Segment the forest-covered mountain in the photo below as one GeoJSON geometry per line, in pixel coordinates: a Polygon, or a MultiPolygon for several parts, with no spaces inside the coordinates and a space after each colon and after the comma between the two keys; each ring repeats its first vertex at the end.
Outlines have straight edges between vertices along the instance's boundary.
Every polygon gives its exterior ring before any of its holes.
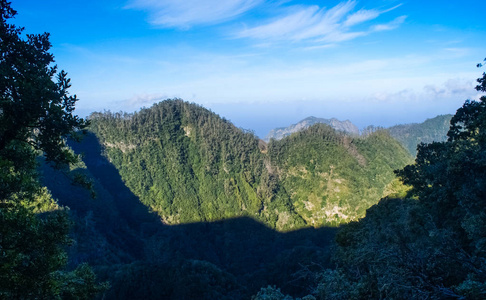
{"type": "MultiPolygon", "coordinates": [[[[397,140],[415,157],[418,144],[422,143],[441,142],[447,139],[446,135],[449,128],[452,115],[441,115],[428,119],[421,123],[400,124],[386,128],[390,135],[397,140]]],[[[348,120],[344,121],[340,121],[334,118],[330,119],[309,117],[297,123],[287,127],[276,128],[270,131],[264,140],[268,142],[272,139],[279,140],[287,136],[305,129],[315,124],[327,124],[337,131],[346,133],[352,136],[356,136],[360,135],[359,129],[352,123],[348,120]]],[[[376,131],[386,129],[381,127],[376,127],[371,125],[362,130],[361,134],[366,135],[376,131]]]]}
{"type": "MultiPolygon", "coordinates": [[[[413,299],[486,299],[486,95],[476,101],[467,100],[451,119],[446,141],[418,145],[415,163],[400,167],[412,158],[387,131],[373,130],[360,137],[352,137],[321,123],[268,145],[201,107],[178,100],[165,101],[134,114],[97,113],[92,116],[91,132],[87,131],[89,123],[73,114],[77,98],[69,94],[70,81],[64,71],[57,72],[50,49],[49,34],[23,34],[23,29],[8,21],[17,14],[8,1],[1,1],[0,26],[0,99],[0,299],[250,299],[254,300],[413,299]],[[351,221],[375,201],[363,218],[351,221]],[[401,183],[395,180],[389,170],[398,166],[396,173],[401,183]],[[339,228],[323,226],[344,223],[339,228]],[[85,141],[77,143],[82,134],[85,141]]],[[[486,93],[486,72],[477,81],[476,91],[486,93]]]]}
{"type": "Polygon", "coordinates": [[[72,235],[76,243],[69,248],[70,266],[88,261],[102,281],[109,281],[112,287],[103,296],[108,299],[187,298],[248,299],[264,286],[275,285],[294,295],[306,295],[312,279],[305,273],[298,275],[304,265],[314,272],[330,266],[330,248],[336,230],[325,226],[347,223],[364,215],[366,209],[383,196],[404,190],[394,177],[393,170],[402,167],[412,159],[405,149],[384,131],[378,131],[365,138],[351,137],[324,124],[318,124],[284,139],[267,144],[202,107],[179,100],[167,100],[134,114],[112,113],[92,114],[90,130],[81,143],[69,142],[70,148],[83,156],[82,161],[68,169],[56,170],[45,163],[42,168],[43,181],[59,204],[70,208],[70,216],[74,223],[72,235]]]}
{"type": "MultiPolygon", "coordinates": [[[[89,262],[102,280],[108,280],[112,287],[103,294],[105,299],[138,299],[157,298],[248,299],[252,294],[254,299],[294,299],[284,294],[311,299],[357,299],[385,297],[419,299],[424,297],[482,299],[484,289],[484,207],[479,204],[484,192],[484,142],[483,131],[475,129],[485,122],[470,117],[471,112],[484,111],[484,103],[467,103],[453,119],[454,124],[449,132],[450,141],[420,146],[415,164],[409,165],[398,172],[402,180],[413,188],[405,194],[392,194],[367,210],[366,217],[342,226],[335,238],[336,243],[332,258],[330,248],[335,232],[328,228],[307,228],[280,234],[249,217],[168,226],[154,213],[149,213],[136,194],[129,189],[110,154],[114,149],[120,156],[141,146],[145,139],[125,139],[126,143],[113,146],[92,133],[81,143],[74,143],[70,146],[78,153],[84,153],[84,162],[62,173],[49,167],[44,168],[44,182],[61,204],[72,206],[71,215],[75,223],[73,233],[76,243],[70,250],[71,263],[89,262]],[[89,186],[97,196],[89,201],[89,186]],[[88,180],[79,179],[77,174],[86,175],[88,180]],[[71,180],[75,185],[67,188],[71,180]],[[472,181],[465,174],[472,174],[472,181]]],[[[320,219],[304,210],[316,205],[313,198],[330,199],[345,208],[340,193],[346,168],[361,176],[349,179],[357,182],[369,178],[357,192],[364,196],[354,198],[352,193],[343,195],[351,205],[372,205],[358,201],[371,193],[376,197],[381,193],[373,184],[387,181],[383,167],[401,163],[390,159],[395,153],[405,153],[404,160],[411,161],[407,151],[385,131],[378,130],[364,137],[352,138],[325,125],[319,124],[284,139],[266,145],[249,135],[268,174],[273,176],[273,190],[287,196],[297,216],[301,217],[305,225],[320,225],[312,220],[320,219]],[[299,205],[300,196],[309,200],[299,205]],[[333,199],[330,192],[336,193],[333,199]]],[[[173,113],[197,111],[204,114],[232,128],[231,124],[199,106],[178,100],[168,100],[141,112],[149,115],[162,107],[173,113]]],[[[103,122],[112,122],[111,128],[129,128],[137,133],[139,127],[126,122],[137,120],[136,115],[103,113],[98,115],[92,126],[109,129],[103,122]]],[[[177,122],[186,139],[195,131],[187,128],[190,123],[177,122]]],[[[388,190],[403,191],[403,187],[393,179],[388,190]]],[[[336,217],[346,221],[341,210],[333,208],[336,217]]],[[[170,147],[170,138],[160,141],[170,147]]],[[[253,218],[266,222],[260,215],[253,218]]],[[[118,129],[119,138],[124,131],[118,129]]]]}
{"type": "Polygon", "coordinates": [[[148,207],[159,214],[165,224],[175,224],[196,222],[215,221],[240,216],[247,216],[259,219],[273,228],[277,227],[282,230],[305,227],[303,219],[293,211],[293,207],[285,193],[278,190],[278,178],[273,174],[264,154],[266,145],[252,134],[239,129],[226,120],[199,106],[178,100],[171,100],[159,103],[150,108],[128,115],[105,113],[91,115],[91,129],[97,136],[104,148],[107,157],[119,171],[122,178],[131,191],[148,207]]]}
{"type": "Polygon", "coordinates": [[[276,128],[271,130],[264,139],[267,143],[272,139],[279,140],[294,133],[302,130],[319,123],[326,124],[330,126],[335,130],[347,133],[351,135],[359,135],[359,129],[351,122],[349,120],[341,121],[335,118],[327,119],[323,118],[319,118],[311,116],[304,119],[295,124],[285,127],[276,128]]]}
{"type": "Polygon", "coordinates": [[[449,129],[452,115],[440,115],[430,119],[428,119],[421,123],[414,123],[397,125],[387,128],[391,136],[398,140],[409,152],[415,156],[417,152],[417,145],[421,143],[444,142],[447,138],[447,133],[449,129]]]}
{"type": "Polygon", "coordinates": [[[374,204],[376,199],[400,192],[404,189],[395,179],[393,171],[411,162],[411,157],[401,145],[384,131],[378,131],[365,137],[353,137],[337,131],[324,124],[317,124],[307,129],[296,133],[279,141],[272,141],[268,146],[268,154],[283,188],[288,194],[297,212],[308,224],[313,226],[332,225],[349,222],[363,216],[367,208],[374,204]]]}
{"type": "Polygon", "coordinates": [[[165,224],[174,224],[213,221],[241,216],[248,216],[261,221],[268,226],[283,231],[311,226],[335,225],[348,222],[364,215],[365,210],[380,198],[401,189],[399,185],[395,185],[393,170],[400,168],[411,162],[411,156],[392,138],[385,132],[380,131],[365,137],[352,137],[339,132],[324,124],[317,124],[290,137],[267,144],[248,132],[243,131],[224,119],[200,106],[179,100],[167,100],[133,114],[111,113],[97,113],[90,115],[91,129],[105,149],[105,155],[117,169],[129,189],[149,208],[160,215],[165,224]]]}
{"type": "Polygon", "coordinates": [[[126,186],[116,168],[103,155],[103,148],[94,134],[88,134],[82,143],[69,143],[76,153],[83,153],[83,161],[70,168],[58,170],[47,164],[42,165],[42,180],[59,204],[69,207],[69,214],[73,224],[71,235],[75,243],[68,249],[69,267],[88,262],[96,272],[100,280],[110,282],[111,288],[103,294],[104,299],[248,299],[264,285],[277,285],[292,294],[305,294],[307,290],[304,278],[296,280],[293,275],[301,266],[315,263],[325,267],[329,265],[330,249],[336,228],[308,228],[285,233],[279,233],[250,218],[234,218],[220,221],[173,225],[163,224],[157,214],[149,212],[147,208],[126,186]]]}

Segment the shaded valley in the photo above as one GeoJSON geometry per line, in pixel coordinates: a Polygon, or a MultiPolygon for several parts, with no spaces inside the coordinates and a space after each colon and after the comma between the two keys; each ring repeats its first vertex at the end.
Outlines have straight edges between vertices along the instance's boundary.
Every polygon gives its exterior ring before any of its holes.
{"type": "Polygon", "coordinates": [[[104,295],[110,299],[141,299],[165,297],[174,299],[209,298],[247,299],[261,287],[269,284],[282,286],[288,293],[299,294],[309,293],[303,281],[309,278],[295,276],[303,265],[313,268],[323,268],[329,265],[330,249],[335,232],[335,228],[303,229],[286,233],[280,233],[259,222],[247,217],[234,218],[220,221],[174,225],[170,226],[162,223],[158,215],[149,211],[125,185],[116,169],[102,154],[102,148],[94,134],[90,134],[80,143],[69,143],[75,152],[83,154],[84,165],[70,170],[57,171],[45,164],[42,169],[43,181],[61,205],[70,206],[70,214],[74,222],[73,237],[76,242],[69,250],[70,263],[76,265],[84,261],[93,266],[100,279],[110,281],[112,288],[104,295]],[[72,185],[71,180],[78,174],[84,175],[91,184],[92,191],[80,186],[72,185]],[[90,197],[94,191],[95,198],[90,197]]]}
{"type": "Polygon", "coordinates": [[[42,170],[44,183],[61,205],[69,207],[74,224],[73,237],[76,242],[69,250],[70,262],[73,266],[83,262],[91,264],[101,280],[108,280],[113,287],[104,296],[114,299],[135,299],[152,298],[162,295],[167,298],[192,298],[199,294],[203,298],[248,298],[265,285],[276,285],[292,295],[308,295],[309,281],[317,280],[310,274],[330,266],[330,249],[338,225],[363,217],[366,209],[388,194],[404,193],[404,188],[394,178],[393,170],[402,167],[412,160],[405,149],[384,131],[375,132],[365,137],[348,136],[324,124],[318,124],[278,141],[267,144],[202,107],[179,100],[168,100],[135,114],[107,113],[91,115],[91,130],[81,143],[69,142],[71,149],[82,156],[82,161],[68,169],[56,170],[44,164],[42,170]],[[172,276],[180,271],[193,275],[172,276]]]}

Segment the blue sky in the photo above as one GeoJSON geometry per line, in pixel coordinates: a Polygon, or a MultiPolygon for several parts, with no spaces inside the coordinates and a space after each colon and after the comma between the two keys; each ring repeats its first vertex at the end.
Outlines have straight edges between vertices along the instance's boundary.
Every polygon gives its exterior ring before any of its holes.
{"type": "Polygon", "coordinates": [[[369,124],[385,126],[409,122],[418,122],[439,114],[452,113],[467,99],[476,99],[478,95],[473,88],[482,71],[475,66],[486,57],[486,25],[484,21],[485,1],[404,1],[386,0],[364,1],[220,0],[102,0],[12,0],[12,6],[19,12],[14,22],[26,28],[25,33],[51,32],[52,51],[60,68],[67,71],[72,80],[71,92],[79,96],[77,113],[84,116],[95,110],[134,111],[164,99],[176,97],[203,105],[243,128],[253,130],[262,138],[272,128],[290,125],[310,115],[326,118],[348,119],[361,128],[369,124]]]}

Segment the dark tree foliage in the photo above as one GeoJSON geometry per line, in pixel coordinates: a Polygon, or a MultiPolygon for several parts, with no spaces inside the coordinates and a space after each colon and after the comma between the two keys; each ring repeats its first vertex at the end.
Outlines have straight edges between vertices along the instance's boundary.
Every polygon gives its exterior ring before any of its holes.
{"type": "Polygon", "coordinates": [[[87,125],[84,120],[73,114],[76,96],[70,96],[67,90],[70,86],[69,80],[66,73],[62,70],[57,76],[57,83],[52,80],[56,74],[57,66],[50,66],[54,61],[52,54],[48,52],[51,46],[48,33],[34,35],[29,33],[24,40],[22,36],[23,29],[7,22],[16,15],[16,11],[12,9],[9,2],[2,0],[0,4],[2,18],[0,25],[0,165],[3,174],[9,174],[7,180],[1,182],[0,199],[8,198],[9,194],[18,192],[26,180],[25,176],[31,177],[33,159],[35,154],[32,150],[39,150],[43,152],[47,160],[51,161],[58,165],[73,162],[77,159],[66,149],[64,139],[68,137],[77,137],[77,131],[83,128],[87,125]]]}
{"type": "Polygon", "coordinates": [[[58,166],[74,162],[78,159],[65,146],[65,137],[77,137],[77,132],[87,126],[86,122],[73,114],[76,97],[69,95],[67,89],[71,86],[64,70],[57,74],[52,54],[49,53],[50,45],[48,33],[22,36],[23,29],[7,22],[17,14],[6,0],[0,0],[1,21],[0,26],[0,254],[0,299],[52,299],[61,298],[82,299],[91,298],[104,287],[95,283],[93,273],[89,267],[83,265],[72,272],[63,271],[66,261],[65,246],[69,244],[69,220],[66,213],[59,209],[39,215],[34,213],[33,206],[34,201],[52,201],[51,197],[43,197],[43,191],[38,181],[36,158],[41,152],[46,159],[58,166]],[[56,75],[58,81],[52,81],[56,75]]]}
{"type": "Polygon", "coordinates": [[[84,120],[72,114],[77,98],[69,95],[70,80],[64,70],[57,74],[57,66],[50,66],[54,61],[52,54],[48,52],[51,46],[48,33],[35,35],[29,33],[24,40],[21,36],[23,29],[7,23],[16,13],[5,0],[1,1],[2,21],[0,25],[0,73],[0,151],[5,152],[13,142],[28,143],[36,149],[44,152],[47,159],[59,163],[69,163],[74,159],[64,147],[64,137],[75,137],[75,131],[84,128],[86,124],[84,120]],[[55,75],[58,82],[52,80],[55,75]]]}
{"type": "MultiPolygon", "coordinates": [[[[447,141],[419,145],[415,163],[397,172],[404,183],[411,186],[407,199],[384,199],[368,210],[365,218],[343,227],[336,237],[337,247],[335,258],[338,269],[321,273],[322,279],[314,294],[322,299],[362,299],[366,298],[415,299],[486,299],[486,124],[486,97],[482,96],[478,101],[466,101],[452,118],[447,141]]],[[[477,91],[485,92],[486,72],[478,81],[477,91]]]]}

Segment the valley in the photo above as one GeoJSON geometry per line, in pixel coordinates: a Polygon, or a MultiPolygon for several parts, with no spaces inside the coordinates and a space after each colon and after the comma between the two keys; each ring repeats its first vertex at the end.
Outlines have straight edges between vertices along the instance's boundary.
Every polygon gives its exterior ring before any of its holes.
{"type": "Polygon", "coordinates": [[[486,72],[473,82],[469,67],[484,67],[486,60],[476,63],[484,48],[482,9],[461,3],[367,3],[344,1],[325,6],[299,1],[106,1],[66,1],[61,6],[43,1],[0,1],[0,299],[229,299],[276,300],[445,299],[486,299],[486,72]],[[387,124],[386,128],[367,124],[387,124]]]}
{"type": "Polygon", "coordinates": [[[265,142],[200,106],[179,100],[166,100],[134,114],[112,113],[95,113],[90,116],[90,131],[81,142],[68,143],[74,152],[82,155],[82,162],[68,170],[58,171],[45,164],[42,168],[43,181],[59,204],[70,208],[70,215],[74,222],[73,235],[76,242],[69,250],[70,265],[88,261],[101,279],[109,281],[113,287],[105,296],[111,299],[138,299],[158,297],[177,298],[189,297],[247,299],[263,286],[275,285],[294,295],[306,295],[310,277],[294,278],[305,265],[315,272],[330,266],[331,247],[337,227],[363,217],[367,209],[385,196],[402,197],[408,189],[395,178],[393,171],[413,162],[411,154],[385,130],[376,130],[361,136],[338,131],[325,124],[317,123],[282,139],[265,142]],[[72,179],[83,176],[87,185],[72,185],[72,179]],[[170,276],[174,272],[190,272],[192,277],[181,276],[177,279],[170,276]]]}

